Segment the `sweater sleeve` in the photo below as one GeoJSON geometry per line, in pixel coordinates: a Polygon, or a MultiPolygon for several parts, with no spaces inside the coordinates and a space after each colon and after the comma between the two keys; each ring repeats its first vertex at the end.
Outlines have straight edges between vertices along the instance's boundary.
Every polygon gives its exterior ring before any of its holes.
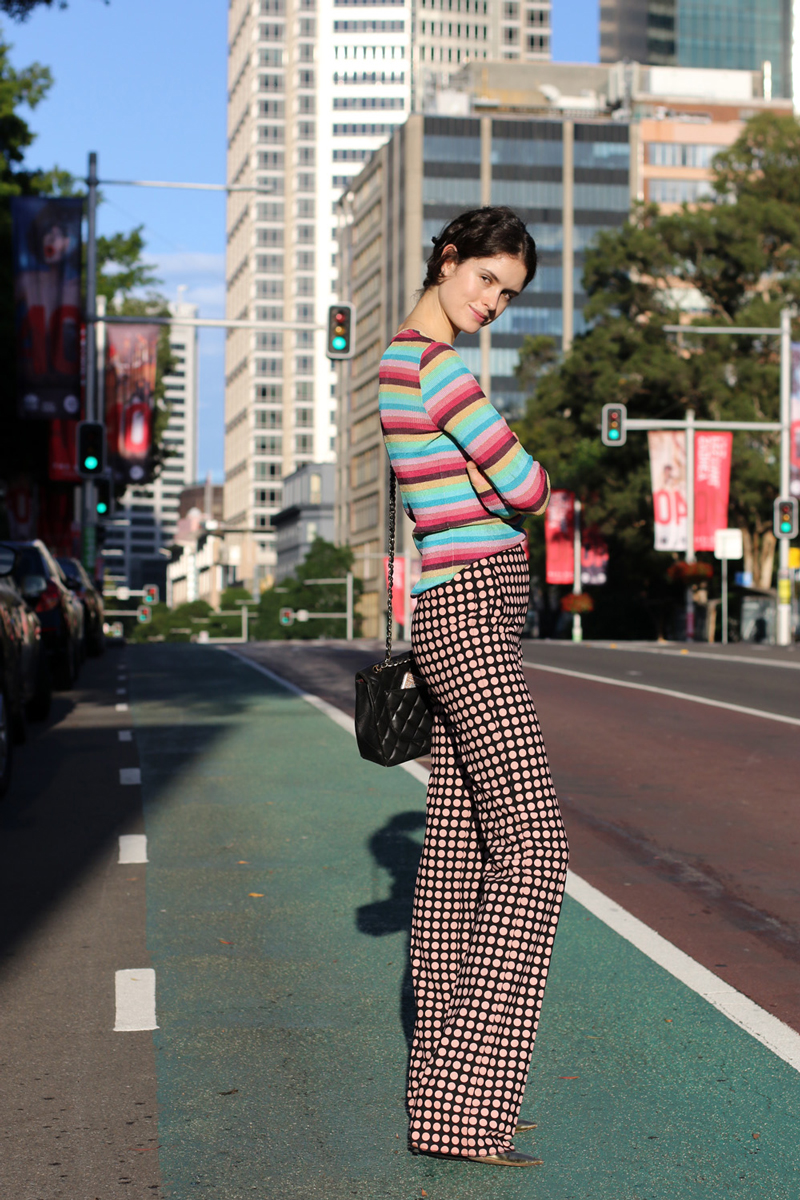
{"type": "Polygon", "coordinates": [[[444,343],[433,342],[423,353],[420,363],[420,382],[423,405],[434,424],[449,435],[467,457],[476,463],[487,480],[487,487],[477,494],[487,510],[503,517],[524,513],[541,514],[547,506],[550,490],[547,473],[524,449],[506,422],[485,396],[476,380],[455,350],[444,343]]]}

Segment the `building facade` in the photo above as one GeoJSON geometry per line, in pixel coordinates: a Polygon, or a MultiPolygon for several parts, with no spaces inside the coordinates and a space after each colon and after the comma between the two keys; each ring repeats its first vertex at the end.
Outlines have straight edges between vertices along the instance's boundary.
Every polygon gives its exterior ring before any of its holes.
{"type": "MultiPolygon", "coordinates": [[[[526,334],[547,334],[565,349],[584,327],[582,279],[584,251],[600,230],[623,224],[630,206],[629,126],[617,120],[504,116],[450,117],[414,115],[371,160],[341,202],[342,295],[357,307],[356,355],[349,365],[340,420],[341,444],[337,481],[337,540],[351,544],[366,587],[360,604],[367,636],[377,636],[385,603],[382,561],[386,543],[387,471],[378,412],[378,369],[382,351],[411,307],[422,280],[433,237],[461,210],[485,204],[509,204],[523,217],[539,248],[540,267],[532,284],[491,327],[459,340],[459,352],[495,405],[511,418],[519,414],[524,399],[513,371],[526,334]]],[[[398,522],[398,551],[410,550],[410,526],[404,515],[398,522]]]]}
{"type": "Polygon", "coordinates": [[[163,592],[169,549],[175,539],[182,490],[196,478],[197,464],[198,381],[197,364],[197,327],[180,324],[180,317],[197,317],[197,306],[181,302],[169,305],[175,321],[170,327],[170,347],[174,362],[173,373],[164,377],[165,401],[170,416],[162,440],[169,454],[158,477],[151,483],[128,487],[117,509],[115,519],[108,526],[103,554],[107,576],[136,589],[151,583],[159,584],[163,592]]]}
{"type": "Polygon", "coordinates": [[[793,37],[792,0],[624,0],[600,0],[600,62],[635,61],[644,64],[715,69],[760,70],[768,63],[769,96],[792,97],[792,43],[793,37]]]}
{"type": "Polygon", "coordinates": [[[273,518],[276,534],[276,582],[284,579],[303,563],[314,540],[318,537],[330,542],[334,541],[334,507],[335,465],[329,463],[305,465],[285,480],[284,493],[285,507],[273,518]]]}

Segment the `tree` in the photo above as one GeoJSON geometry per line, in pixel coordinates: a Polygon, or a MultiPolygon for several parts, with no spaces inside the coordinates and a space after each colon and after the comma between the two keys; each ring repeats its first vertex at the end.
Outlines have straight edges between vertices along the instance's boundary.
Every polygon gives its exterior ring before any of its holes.
{"type": "MultiPolygon", "coordinates": [[[[550,339],[525,339],[517,374],[532,393],[517,430],[528,450],[547,465],[553,485],[574,490],[582,501],[587,523],[597,524],[609,540],[612,558],[609,588],[599,599],[599,622],[605,598],[636,598],[634,619],[643,633],[649,620],[658,627],[676,592],[665,576],[668,560],[652,548],[652,509],[646,440],[634,433],[623,448],[603,448],[599,435],[601,405],[623,401],[635,416],[677,418],[693,407],[699,419],[777,420],[779,411],[779,350],[776,339],[744,336],[675,339],[663,333],[663,325],[678,323],[688,302],[698,311],[698,323],[777,327],[781,308],[800,295],[800,125],[794,118],[762,113],[747,124],[735,145],[715,160],[715,199],[664,216],[655,205],[637,204],[621,229],[602,234],[586,257],[584,284],[589,297],[586,313],[592,324],[559,364],[555,362],[555,345],[550,339]]],[[[731,488],[731,519],[744,533],[748,567],[763,587],[771,583],[774,553],[771,511],[778,484],[778,434],[735,434],[731,488]]],[[[534,563],[543,570],[543,540],[541,522],[531,532],[534,563]]]]}
{"type": "MultiPolygon", "coordinates": [[[[0,0],[0,11],[5,13],[18,22],[24,22],[36,8],[42,7],[64,9],[68,7],[67,0],[0,0]]],[[[107,5],[110,0],[103,0],[107,5]]]]}
{"type": "MultiPolygon", "coordinates": [[[[294,638],[311,639],[322,637],[342,638],[346,631],[344,618],[317,619],[282,627],[279,621],[279,610],[284,607],[312,612],[345,612],[345,578],[347,571],[352,570],[353,552],[349,546],[338,547],[316,536],[305,560],[295,573],[262,594],[254,629],[258,640],[273,640],[294,638]],[[318,585],[305,585],[304,580],[315,578],[341,578],[342,584],[318,585]]],[[[362,580],[355,578],[354,583],[354,601],[358,599],[363,590],[362,580]]],[[[354,635],[359,636],[361,617],[356,612],[354,622],[354,635]]]]}

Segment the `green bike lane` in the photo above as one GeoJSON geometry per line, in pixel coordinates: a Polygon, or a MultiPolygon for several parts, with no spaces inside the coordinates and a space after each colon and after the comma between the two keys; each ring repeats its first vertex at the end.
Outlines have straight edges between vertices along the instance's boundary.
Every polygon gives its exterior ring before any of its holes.
{"type": "Polygon", "coordinates": [[[159,1151],[164,1196],[278,1200],[474,1200],[689,1200],[715,1198],[797,1200],[800,1190],[797,1136],[800,1105],[799,1073],[569,897],[564,906],[525,1105],[540,1127],[516,1142],[545,1160],[542,1167],[520,1171],[413,1157],[406,1151],[403,1091],[410,1009],[406,936],[424,809],[424,785],[402,770],[387,771],[359,759],[353,738],[324,713],[243,663],[216,649],[164,645],[129,648],[134,723],[140,758],[147,838],[147,943],[156,976],[159,1151]]]}

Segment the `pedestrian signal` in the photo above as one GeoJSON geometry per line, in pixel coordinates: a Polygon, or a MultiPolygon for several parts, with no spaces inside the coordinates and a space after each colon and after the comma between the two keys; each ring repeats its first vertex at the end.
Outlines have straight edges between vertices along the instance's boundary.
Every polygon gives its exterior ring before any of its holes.
{"type": "Polygon", "coordinates": [[[329,306],[328,319],[326,354],[331,359],[335,360],[350,359],[354,354],[354,338],[355,310],[353,305],[348,303],[329,306]]]}
{"type": "Polygon", "coordinates": [[[279,622],[281,626],[291,626],[294,621],[294,613],[293,609],[286,607],[279,609],[279,622]]]}
{"type": "Polygon", "coordinates": [[[790,540],[796,537],[798,533],[798,500],[793,497],[790,498],[779,498],[774,501],[773,518],[773,530],[776,538],[790,540]]]}
{"type": "Polygon", "coordinates": [[[95,479],[96,498],[95,505],[96,513],[98,517],[104,520],[110,517],[113,511],[113,492],[111,480],[107,477],[95,479]]]}
{"type": "Polygon", "coordinates": [[[152,622],[152,607],[148,604],[140,604],[136,611],[137,621],[142,624],[146,624],[152,622]]]}
{"type": "Polygon", "coordinates": [[[105,470],[105,459],[106,433],[104,424],[100,422],[83,421],[78,424],[77,437],[78,460],[77,465],[78,473],[84,478],[93,479],[104,474],[105,470]]]}
{"type": "Polygon", "coordinates": [[[152,584],[150,585],[146,585],[143,589],[143,596],[145,604],[153,605],[159,603],[160,594],[158,585],[152,584]]]}
{"type": "Polygon", "coordinates": [[[620,446],[626,443],[626,406],[622,404],[605,404],[602,409],[602,420],[601,435],[603,444],[610,446],[620,446]]]}

